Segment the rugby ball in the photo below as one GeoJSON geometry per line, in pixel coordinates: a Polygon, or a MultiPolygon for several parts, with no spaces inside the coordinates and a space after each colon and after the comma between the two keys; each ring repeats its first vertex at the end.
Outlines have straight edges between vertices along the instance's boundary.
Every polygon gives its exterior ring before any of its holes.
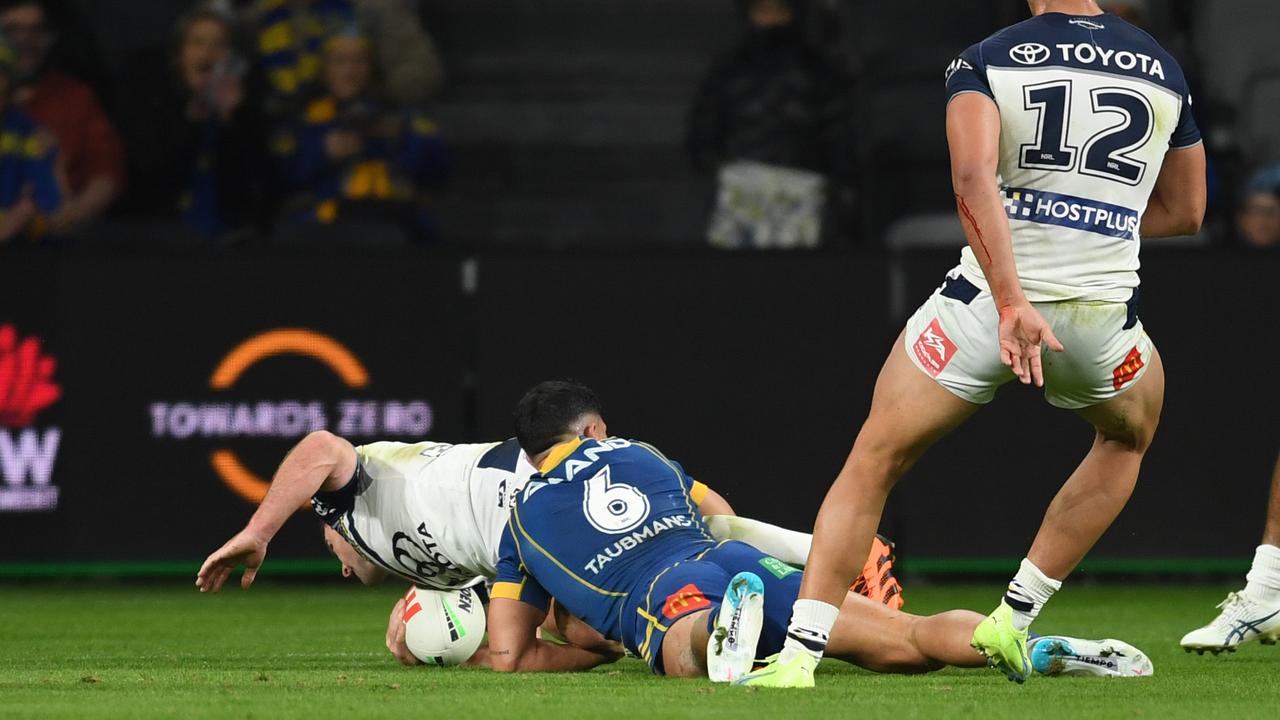
{"type": "Polygon", "coordinates": [[[403,619],[406,625],[405,641],[412,654],[426,664],[445,666],[459,665],[469,659],[481,645],[486,629],[486,610],[474,588],[447,591],[414,587],[407,593],[403,619]]]}

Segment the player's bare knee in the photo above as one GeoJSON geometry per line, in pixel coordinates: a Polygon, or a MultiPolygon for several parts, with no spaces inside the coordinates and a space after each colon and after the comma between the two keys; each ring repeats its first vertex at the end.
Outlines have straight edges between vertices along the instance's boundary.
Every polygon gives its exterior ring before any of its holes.
{"type": "Polygon", "coordinates": [[[1124,422],[1107,427],[1096,427],[1096,443],[1109,449],[1129,452],[1140,455],[1144,455],[1154,438],[1154,426],[1124,422]]]}
{"type": "Polygon", "coordinates": [[[857,469],[856,475],[865,482],[877,482],[892,487],[918,459],[920,453],[912,448],[903,447],[901,443],[888,439],[869,439],[864,442],[860,436],[849,465],[857,469]]]}

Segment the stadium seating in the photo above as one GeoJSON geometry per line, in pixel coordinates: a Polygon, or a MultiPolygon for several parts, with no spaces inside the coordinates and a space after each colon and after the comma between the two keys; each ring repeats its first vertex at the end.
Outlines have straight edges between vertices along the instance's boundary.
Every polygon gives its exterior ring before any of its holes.
{"type": "Polygon", "coordinates": [[[449,92],[435,112],[459,155],[458,172],[439,209],[449,236],[467,241],[530,246],[684,244],[699,242],[712,185],[694,176],[682,149],[685,118],[698,81],[717,52],[734,40],[740,27],[730,2],[691,3],[669,0],[640,3],[570,0],[511,2],[506,0],[434,0],[426,4],[425,24],[439,40],[449,76],[449,92]]]}
{"type": "Polygon", "coordinates": [[[1246,84],[1238,117],[1238,134],[1242,147],[1248,147],[1251,161],[1256,168],[1280,162],[1280,67],[1276,70],[1253,75],[1246,84]]]}

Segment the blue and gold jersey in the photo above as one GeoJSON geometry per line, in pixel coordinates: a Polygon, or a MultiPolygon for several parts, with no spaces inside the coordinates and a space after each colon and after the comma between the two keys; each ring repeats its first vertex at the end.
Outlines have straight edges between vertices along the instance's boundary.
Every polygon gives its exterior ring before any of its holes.
{"type": "Polygon", "coordinates": [[[675,463],[647,444],[615,438],[602,441],[579,439],[557,446],[517,499],[500,546],[497,577],[492,596],[519,600],[544,609],[553,596],[562,606],[609,638],[633,645],[635,617],[627,617],[628,597],[645,597],[656,577],[672,564],[695,558],[716,546],[697,508],[696,499],[702,488],[675,463]]]}
{"type": "MultiPolygon", "coordinates": [[[[47,217],[59,208],[63,200],[63,190],[57,178],[56,168],[58,148],[45,140],[38,125],[20,109],[11,106],[0,115],[0,215],[10,211],[22,201],[29,199],[41,216],[47,217]]],[[[43,222],[37,221],[27,229],[33,237],[42,234],[43,222]]]]}

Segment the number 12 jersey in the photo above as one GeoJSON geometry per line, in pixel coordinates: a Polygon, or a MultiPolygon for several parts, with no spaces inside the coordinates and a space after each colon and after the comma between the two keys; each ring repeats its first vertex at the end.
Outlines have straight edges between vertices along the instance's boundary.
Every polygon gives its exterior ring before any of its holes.
{"type": "MultiPolygon", "coordinates": [[[[1008,28],[969,48],[946,69],[948,101],[966,93],[981,93],[997,104],[1001,122],[999,173],[1020,281],[1030,301],[1128,301],[1138,285],[1140,224],[1168,150],[1195,147],[1202,140],[1191,111],[1192,99],[1179,64],[1149,35],[1113,15],[1086,16],[1046,13],[1008,28]]],[[[961,270],[970,281],[988,290],[982,270],[970,247],[963,250],[961,270]]]]}

